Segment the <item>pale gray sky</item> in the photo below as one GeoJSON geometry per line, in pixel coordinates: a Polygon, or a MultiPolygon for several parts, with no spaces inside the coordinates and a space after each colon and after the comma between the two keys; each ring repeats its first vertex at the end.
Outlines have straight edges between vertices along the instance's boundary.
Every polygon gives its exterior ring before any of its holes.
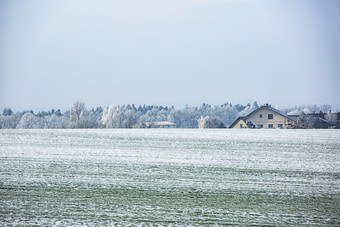
{"type": "Polygon", "coordinates": [[[182,108],[185,104],[198,105],[204,102],[214,105],[228,102],[245,104],[257,100],[260,104],[268,102],[276,106],[289,106],[303,104],[340,104],[340,1],[336,0],[174,0],[120,0],[61,0],[57,1],[35,0],[0,0],[0,109],[7,107],[17,110],[31,109],[36,110],[45,110],[53,108],[68,109],[75,100],[85,101],[87,107],[106,106],[113,104],[135,104],[172,105],[182,108]]]}

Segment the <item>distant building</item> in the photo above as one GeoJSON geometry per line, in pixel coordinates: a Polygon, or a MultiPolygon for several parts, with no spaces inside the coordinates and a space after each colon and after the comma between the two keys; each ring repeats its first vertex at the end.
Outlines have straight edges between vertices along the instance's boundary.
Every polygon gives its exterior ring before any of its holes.
{"type": "Polygon", "coordinates": [[[246,122],[244,117],[240,117],[236,119],[232,125],[231,124],[229,128],[247,128],[246,122]]]}
{"type": "Polygon", "coordinates": [[[147,128],[176,128],[176,124],[172,122],[164,121],[159,121],[155,122],[143,122],[143,125],[147,128]]]}
{"type": "Polygon", "coordinates": [[[294,128],[296,125],[296,118],[292,116],[290,116],[274,108],[267,104],[265,104],[244,117],[239,118],[228,128],[294,128]]]}
{"type": "Polygon", "coordinates": [[[306,114],[305,117],[309,122],[312,128],[340,128],[340,112],[338,113],[332,113],[332,112],[330,109],[327,114],[321,111],[318,113],[314,113],[316,112],[306,114]]]}

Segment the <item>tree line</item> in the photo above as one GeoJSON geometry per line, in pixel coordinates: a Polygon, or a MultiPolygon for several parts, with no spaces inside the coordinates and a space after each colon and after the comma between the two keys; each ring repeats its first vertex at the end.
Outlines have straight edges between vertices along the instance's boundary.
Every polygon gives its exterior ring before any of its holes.
{"type": "MultiPolygon", "coordinates": [[[[148,105],[138,106],[132,105],[114,106],[112,105],[104,109],[102,107],[92,108],[91,110],[87,109],[84,102],[76,101],[70,109],[64,112],[57,110],[42,111],[35,113],[32,111],[24,111],[15,113],[9,108],[5,108],[0,116],[0,129],[13,129],[17,128],[22,129],[75,128],[139,128],[152,127],[152,123],[157,122],[167,121],[175,123],[177,128],[222,128],[227,127],[232,124],[237,117],[246,115],[259,107],[256,101],[255,103],[244,105],[239,104],[235,105],[228,103],[214,106],[204,103],[200,106],[191,106],[187,105],[183,108],[177,109],[173,107],[148,105]]],[[[298,106],[281,110],[287,113],[294,113],[303,110],[304,112],[321,111],[328,111],[331,106],[326,104],[319,106],[315,105],[305,106],[298,106]]]]}

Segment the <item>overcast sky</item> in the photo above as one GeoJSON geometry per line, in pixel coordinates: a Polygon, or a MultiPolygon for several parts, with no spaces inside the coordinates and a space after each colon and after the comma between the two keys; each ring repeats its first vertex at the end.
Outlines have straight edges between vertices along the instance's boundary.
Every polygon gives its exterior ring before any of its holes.
{"type": "Polygon", "coordinates": [[[266,102],[283,107],[304,104],[340,104],[340,0],[276,0],[120,0],[61,0],[57,1],[35,0],[0,0],[0,110],[6,107],[16,110],[47,110],[52,108],[66,110],[72,106],[73,101],[79,100],[85,102],[88,108],[122,104],[145,104],[174,106],[180,108],[186,104],[199,105],[204,102],[214,105],[227,102],[246,104],[257,100],[261,104],[266,102]]]}

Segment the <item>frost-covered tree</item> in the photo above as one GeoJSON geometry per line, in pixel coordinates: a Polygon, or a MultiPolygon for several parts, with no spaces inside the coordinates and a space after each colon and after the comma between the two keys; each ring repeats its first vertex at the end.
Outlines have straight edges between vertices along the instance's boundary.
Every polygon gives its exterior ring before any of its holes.
{"type": "Polygon", "coordinates": [[[46,123],[48,129],[49,128],[53,129],[62,128],[66,128],[68,124],[68,118],[66,118],[63,116],[58,116],[58,114],[54,113],[53,114],[45,116],[44,119],[46,123]]]}
{"type": "Polygon", "coordinates": [[[297,121],[298,127],[311,127],[313,124],[315,120],[316,119],[312,116],[310,116],[306,114],[302,111],[299,115],[296,120],[297,121]]]}
{"type": "Polygon", "coordinates": [[[13,129],[17,127],[15,126],[19,123],[20,119],[17,116],[13,115],[0,115],[0,129],[13,129]]]}
{"type": "Polygon", "coordinates": [[[97,107],[96,109],[92,109],[89,114],[89,119],[90,123],[89,124],[91,128],[101,128],[102,126],[101,121],[103,110],[101,107],[97,107]]]}
{"type": "Polygon", "coordinates": [[[238,115],[237,109],[230,104],[228,103],[227,103],[220,106],[215,106],[214,108],[214,112],[216,116],[218,116],[223,123],[224,125],[228,126],[230,125],[237,119],[238,115]]]}
{"type": "Polygon", "coordinates": [[[26,129],[41,128],[45,128],[44,120],[36,116],[31,112],[26,112],[21,118],[21,119],[18,125],[17,124],[17,128],[26,129]]]}
{"type": "Polygon", "coordinates": [[[148,110],[144,113],[146,114],[141,115],[139,119],[139,120],[141,127],[150,127],[154,124],[153,123],[157,121],[157,113],[158,111],[154,108],[150,110],[148,110]]]}
{"type": "Polygon", "coordinates": [[[321,111],[323,111],[325,113],[329,112],[332,108],[332,106],[328,104],[324,104],[322,105],[321,106],[321,111]]]}
{"type": "Polygon", "coordinates": [[[302,112],[307,113],[305,114],[312,113],[322,112],[324,113],[328,112],[331,108],[332,106],[328,104],[325,104],[321,105],[304,105],[296,106],[285,108],[277,108],[283,112],[287,113],[290,115],[298,115],[302,112]]]}
{"type": "Polygon", "coordinates": [[[123,113],[122,113],[124,117],[123,123],[123,127],[126,128],[131,128],[135,127],[136,123],[137,125],[137,120],[135,112],[133,109],[123,109],[123,113]]]}
{"type": "Polygon", "coordinates": [[[106,128],[113,128],[114,126],[113,120],[115,112],[114,106],[113,105],[104,110],[102,115],[101,122],[106,128]]]}
{"type": "Polygon", "coordinates": [[[70,118],[70,111],[65,111],[67,112],[64,112],[62,116],[60,118],[60,128],[69,128],[70,118]]]}
{"type": "Polygon", "coordinates": [[[198,112],[199,112],[201,116],[214,116],[215,114],[211,106],[211,105],[204,103],[199,107],[198,112]]]}
{"type": "Polygon", "coordinates": [[[89,128],[90,126],[90,122],[89,113],[85,107],[85,103],[84,102],[76,101],[70,111],[68,128],[89,128]]]}
{"type": "Polygon", "coordinates": [[[177,109],[172,108],[169,113],[168,118],[167,120],[176,124],[176,127],[180,128],[182,127],[181,116],[181,111],[179,110],[175,110],[177,109]]]}
{"type": "Polygon", "coordinates": [[[13,114],[14,114],[12,110],[9,108],[5,108],[3,111],[3,115],[5,116],[9,116],[13,114]]]}
{"type": "Polygon", "coordinates": [[[199,120],[201,115],[198,108],[199,107],[193,107],[186,105],[186,107],[185,108],[181,110],[181,126],[184,128],[195,128],[199,127],[197,125],[198,118],[199,120]]]}
{"type": "Polygon", "coordinates": [[[238,115],[242,117],[245,116],[246,116],[255,110],[259,107],[257,103],[258,102],[255,102],[252,104],[249,103],[245,108],[245,109],[239,112],[238,115]]]}
{"type": "Polygon", "coordinates": [[[137,119],[136,118],[135,113],[132,109],[128,109],[124,107],[116,107],[112,105],[105,110],[103,112],[101,123],[107,128],[130,128],[134,127],[137,123],[137,119]]]}
{"type": "Polygon", "coordinates": [[[201,128],[223,128],[224,126],[219,117],[215,117],[207,116],[205,117],[201,117],[198,122],[198,127],[201,128]]]}

